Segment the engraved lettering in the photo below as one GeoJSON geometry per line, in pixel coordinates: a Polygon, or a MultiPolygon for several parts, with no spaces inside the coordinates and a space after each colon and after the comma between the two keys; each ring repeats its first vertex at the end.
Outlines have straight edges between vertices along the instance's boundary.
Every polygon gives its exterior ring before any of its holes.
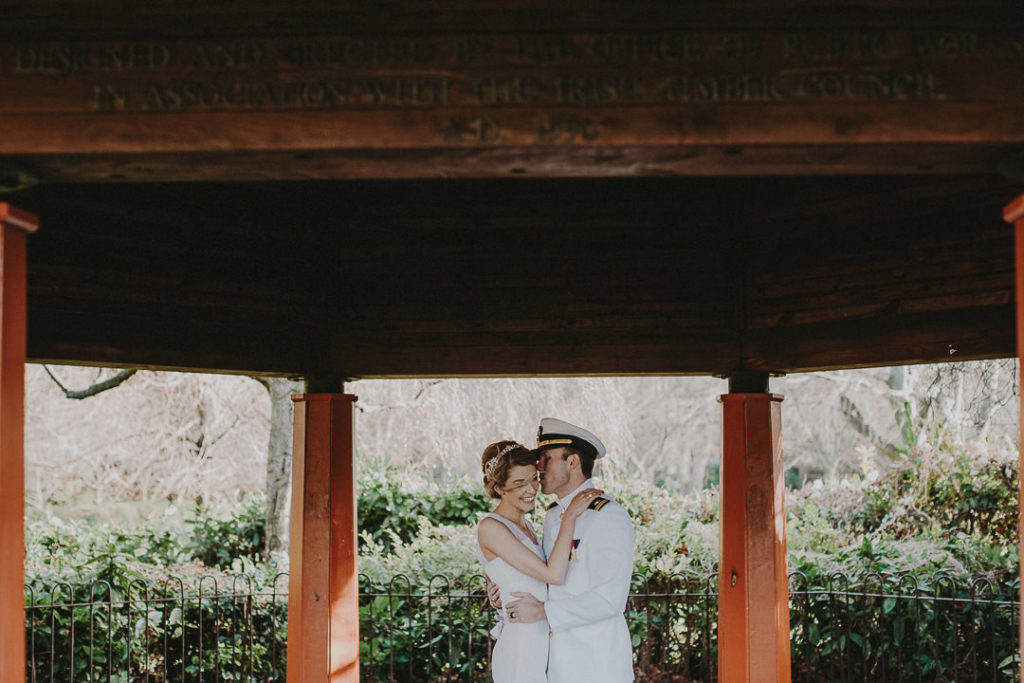
{"type": "Polygon", "coordinates": [[[891,47],[891,39],[887,33],[878,31],[813,34],[783,34],[782,39],[782,57],[791,58],[834,59],[855,57],[868,58],[884,58],[890,55],[891,47]]]}
{"type": "Polygon", "coordinates": [[[533,80],[528,78],[506,79],[489,78],[471,81],[471,88],[475,102],[479,104],[520,104],[529,102],[533,88],[533,80]]]}
{"type": "Polygon", "coordinates": [[[874,58],[879,59],[889,57],[892,49],[890,38],[887,33],[880,31],[871,31],[860,35],[860,47],[861,55],[868,58],[874,58]]]}
{"type": "Polygon", "coordinates": [[[285,64],[291,66],[322,66],[413,65],[429,63],[434,57],[434,48],[430,42],[412,39],[379,40],[366,39],[290,41],[283,44],[282,57],[285,64]]]}
{"type": "Polygon", "coordinates": [[[400,78],[398,79],[378,79],[362,81],[361,86],[365,102],[371,105],[446,105],[450,103],[450,79],[432,79],[400,78]]]}
{"type": "Polygon", "coordinates": [[[760,39],[754,36],[743,34],[727,34],[722,39],[719,46],[720,52],[727,57],[738,58],[745,58],[754,56],[759,52],[760,46],[760,39]]]}
{"type": "Polygon", "coordinates": [[[915,34],[913,41],[915,54],[919,56],[958,57],[968,57],[976,55],[982,52],[982,44],[977,33],[972,31],[965,32],[942,32],[919,34],[915,34]]]}
{"type": "Polygon", "coordinates": [[[657,61],[686,59],[702,55],[703,48],[701,36],[694,34],[642,34],[624,35],[614,34],[594,37],[589,44],[588,53],[591,57],[600,61],[657,61]]]}
{"type": "Polygon", "coordinates": [[[262,63],[267,57],[265,50],[255,41],[240,41],[229,44],[217,44],[210,46],[198,46],[193,53],[191,63],[192,69],[227,69],[251,67],[262,63]]]}
{"type": "Polygon", "coordinates": [[[103,111],[124,110],[128,105],[128,91],[122,88],[118,88],[108,85],[94,87],[94,95],[95,109],[99,111],[103,111]]]}
{"type": "Polygon", "coordinates": [[[807,37],[805,34],[786,34],[782,40],[782,50],[784,58],[793,56],[806,57],[808,54],[807,37]]]}
{"type": "Polygon", "coordinates": [[[372,104],[379,105],[386,103],[392,90],[387,81],[365,81],[363,84],[363,89],[369,96],[372,104]]]}
{"type": "Polygon", "coordinates": [[[669,102],[767,101],[781,101],[783,97],[774,76],[765,74],[733,74],[727,75],[685,74],[670,76],[664,83],[665,99],[669,102]]]}
{"type": "Polygon", "coordinates": [[[896,99],[900,100],[915,99],[933,100],[942,97],[935,75],[927,72],[881,72],[862,74],[835,72],[809,72],[800,75],[796,87],[795,96],[814,99],[896,99]]]}
{"type": "Polygon", "coordinates": [[[577,60],[579,53],[576,44],[571,36],[528,36],[515,38],[515,59],[520,60],[525,60],[545,62],[577,60]]]}
{"type": "Polygon", "coordinates": [[[15,65],[14,72],[29,72],[34,70],[36,62],[36,52],[30,48],[19,47],[16,52],[15,65]]]}
{"type": "Polygon", "coordinates": [[[498,141],[500,137],[498,124],[490,119],[484,118],[476,119],[475,125],[478,142],[494,142],[498,141]]]}
{"type": "MultiPolygon", "coordinates": [[[[157,87],[149,87],[144,104],[144,108],[148,110],[163,110],[169,108],[164,96],[165,92],[161,89],[157,87]]],[[[180,101],[173,105],[175,108],[180,107],[180,101]]]]}
{"type": "Polygon", "coordinates": [[[226,84],[186,83],[167,86],[152,86],[148,88],[143,108],[150,110],[171,110],[187,108],[254,108],[277,107],[333,107],[348,104],[350,88],[348,82],[297,81],[280,83],[250,83],[238,82],[226,84]]]}
{"type": "Polygon", "coordinates": [[[39,89],[30,105],[67,111],[92,111],[293,108],[396,109],[458,107],[460,118],[435,124],[452,141],[469,144],[489,143],[502,137],[496,122],[483,116],[502,106],[520,108],[516,118],[529,115],[527,135],[544,144],[576,144],[600,138],[601,108],[634,105],[813,102],[931,101],[984,102],[1006,84],[999,79],[1024,57],[1024,39],[1008,28],[814,29],[744,28],[731,29],[580,32],[405,34],[273,38],[261,33],[255,38],[194,39],[12,44],[3,51],[3,68],[14,88],[39,89]]]}
{"type": "Polygon", "coordinates": [[[829,58],[834,59],[850,57],[853,52],[852,44],[847,34],[830,34],[825,37],[825,53],[829,58]]]}
{"type": "Polygon", "coordinates": [[[854,96],[851,75],[842,73],[807,73],[800,76],[797,91],[798,96],[810,98],[849,98],[854,96]]]}
{"type": "Polygon", "coordinates": [[[42,46],[32,47],[22,46],[17,48],[14,66],[15,73],[69,74],[91,72],[123,72],[139,70],[158,70],[170,64],[170,51],[165,45],[157,43],[134,43],[130,44],[78,46],[42,46]]]}
{"type": "Polygon", "coordinates": [[[193,69],[210,69],[210,62],[206,47],[198,47],[193,54],[191,65],[193,69]]]}
{"type": "Polygon", "coordinates": [[[454,144],[467,142],[484,143],[493,143],[500,140],[500,129],[498,123],[491,119],[482,117],[474,119],[451,119],[441,131],[441,138],[444,143],[454,144]]]}
{"type": "Polygon", "coordinates": [[[603,77],[580,77],[558,76],[555,81],[556,93],[556,98],[559,103],[590,103],[594,104],[638,101],[639,82],[635,76],[603,77]]]}
{"type": "Polygon", "coordinates": [[[410,64],[422,63],[428,61],[421,46],[417,41],[409,40],[388,40],[386,41],[375,41],[374,46],[374,53],[373,62],[377,64],[381,63],[410,64]]]}
{"type": "Polygon", "coordinates": [[[455,41],[455,52],[456,60],[461,63],[471,63],[478,62],[490,51],[491,47],[490,42],[474,37],[455,41]]]}
{"type": "Polygon", "coordinates": [[[590,142],[600,138],[600,124],[589,118],[584,119],[566,118],[557,119],[543,118],[538,125],[537,143],[550,144],[560,142],[572,143],[579,139],[590,142]]]}

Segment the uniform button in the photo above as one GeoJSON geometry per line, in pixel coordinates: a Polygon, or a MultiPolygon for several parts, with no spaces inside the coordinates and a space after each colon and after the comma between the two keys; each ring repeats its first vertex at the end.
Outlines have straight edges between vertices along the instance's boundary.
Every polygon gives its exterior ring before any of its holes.
{"type": "Polygon", "coordinates": [[[553,632],[551,631],[549,631],[549,638],[552,638],[553,636],[553,632]]]}

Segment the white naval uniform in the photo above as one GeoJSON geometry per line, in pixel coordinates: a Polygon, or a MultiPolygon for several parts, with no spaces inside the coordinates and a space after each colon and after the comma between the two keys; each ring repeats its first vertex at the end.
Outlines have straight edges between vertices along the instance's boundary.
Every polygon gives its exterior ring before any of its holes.
{"type": "MultiPolygon", "coordinates": [[[[631,639],[624,616],[633,570],[634,536],[632,521],[623,507],[611,499],[598,510],[588,509],[575,521],[574,538],[576,561],[570,561],[565,581],[562,585],[550,585],[545,609],[551,633],[548,664],[548,683],[627,683],[634,680],[631,639]]],[[[584,484],[549,508],[545,520],[543,538],[545,554],[549,557],[561,524],[561,515],[578,492],[594,486],[589,478],[584,484]]]]}

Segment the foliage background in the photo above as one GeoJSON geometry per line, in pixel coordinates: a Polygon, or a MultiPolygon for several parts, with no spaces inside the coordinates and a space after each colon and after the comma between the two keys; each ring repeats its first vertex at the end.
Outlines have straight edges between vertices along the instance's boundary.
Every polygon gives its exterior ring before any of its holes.
{"type": "MultiPolygon", "coordinates": [[[[839,571],[855,581],[869,572],[892,574],[911,572],[928,581],[941,574],[960,579],[983,576],[1001,584],[1016,577],[1017,457],[1011,449],[960,450],[944,447],[916,449],[882,474],[852,475],[827,484],[818,479],[787,493],[787,530],[791,569],[819,578],[839,571]]],[[[59,580],[85,585],[99,579],[198,575],[207,571],[244,572],[267,578],[286,568],[280,558],[264,556],[263,499],[253,493],[230,507],[197,506],[184,530],[173,515],[150,515],[145,524],[131,530],[87,520],[38,519],[28,525],[28,581],[41,589],[59,580]]],[[[480,570],[476,554],[475,524],[492,506],[475,481],[468,477],[442,485],[380,459],[364,467],[359,480],[360,570],[372,581],[384,583],[398,573],[422,583],[438,573],[468,583],[480,570]]],[[[615,493],[633,517],[636,530],[636,571],[652,577],[680,574],[699,580],[716,570],[718,539],[718,502],[715,488],[682,496],[611,466],[597,470],[598,484],[615,493]]],[[[541,495],[532,521],[539,527],[547,498],[541,495]]]]}
{"type": "MultiPolygon", "coordinates": [[[[177,503],[218,503],[263,488],[271,406],[266,390],[249,377],[141,371],[119,388],[82,401],[67,400],[39,365],[28,365],[26,383],[26,486],[30,513],[59,505],[71,514],[115,518],[126,501],[160,510],[168,500],[177,503]]],[[[539,418],[549,414],[592,427],[607,444],[612,458],[640,479],[689,494],[716,480],[720,441],[718,396],[727,389],[723,380],[707,377],[591,377],[569,378],[359,380],[345,386],[359,397],[356,429],[358,464],[385,460],[442,484],[477,473],[484,445],[504,437],[532,443],[539,418]]],[[[1014,359],[800,374],[772,379],[772,391],[783,395],[783,442],[792,486],[806,479],[826,479],[883,469],[910,448],[939,443],[1013,445],[1017,439],[1017,373],[1014,359]]],[[[53,367],[66,385],[79,388],[112,371],[92,368],[53,367]]]]}
{"type": "MultiPolygon", "coordinates": [[[[77,671],[108,641],[126,681],[169,665],[189,672],[254,669],[271,681],[283,675],[284,621],[280,557],[265,555],[263,499],[257,492],[229,506],[195,506],[183,531],[173,514],[153,515],[132,530],[86,520],[38,519],[29,525],[27,567],[39,675],[77,671]],[[245,576],[257,587],[273,587],[279,597],[244,602],[255,626],[252,635],[227,630],[216,637],[220,647],[192,642],[202,616],[197,602],[182,603],[182,609],[150,608],[147,623],[119,609],[108,620],[117,632],[101,630],[94,647],[94,615],[83,608],[46,611],[47,602],[92,601],[97,585],[111,586],[115,602],[145,583],[157,593],[168,586],[194,591],[198,583],[214,577],[225,587],[234,577],[245,576]],[[46,657],[50,634],[59,632],[56,660],[46,657]],[[169,650],[179,659],[161,660],[166,636],[177,644],[169,650]],[[74,629],[76,659],[69,658],[66,637],[74,629]],[[134,627],[134,639],[118,636],[134,627]]],[[[886,576],[890,587],[903,586],[908,572],[923,595],[957,589],[964,605],[972,605],[963,588],[982,578],[1000,595],[1015,595],[1017,570],[1016,533],[1017,457],[1013,449],[963,449],[944,444],[912,449],[884,471],[813,482],[787,492],[790,568],[803,574],[802,588],[830,586],[841,573],[840,586],[876,585],[886,576]]],[[[486,659],[425,646],[448,633],[461,639],[471,632],[485,655],[488,613],[483,597],[451,603],[442,599],[446,589],[480,591],[474,525],[491,506],[474,477],[463,477],[443,484],[382,458],[364,462],[359,481],[361,589],[376,594],[361,606],[361,662],[371,679],[387,680],[394,665],[412,680],[434,680],[449,667],[486,676],[486,659]],[[414,597],[433,592],[433,614],[428,599],[414,597]],[[396,613],[401,629],[390,628],[396,613]]],[[[950,646],[966,648],[973,631],[959,629],[928,602],[896,607],[896,601],[844,600],[840,619],[830,597],[804,594],[793,618],[794,666],[821,669],[838,657],[869,669],[880,666],[896,670],[911,657],[925,677],[937,676],[941,667],[962,666],[965,676],[978,670],[943,656],[950,646]],[[882,621],[897,635],[878,638],[868,625],[882,621]]],[[[636,569],[651,587],[709,586],[708,575],[716,569],[718,513],[715,487],[685,495],[647,482],[620,465],[601,463],[598,482],[617,494],[636,521],[636,569]]],[[[658,605],[653,618],[641,610],[629,615],[638,658],[651,649],[661,660],[703,679],[715,659],[702,634],[712,627],[713,604],[702,599],[658,605]]],[[[990,647],[981,648],[983,671],[1014,672],[1015,611],[977,612],[970,606],[957,619],[1001,626],[990,647]]],[[[226,598],[204,604],[208,628],[214,603],[226,615],[239,608],[238,600],[226,598]]],[[[542,496],[533,520],[538,526],[545,502],[542,496]]],[[[642,669],[647,680],[657,680],[658,670],[642,669]]]]}
{"type": "MultiPolygon", "coordinates": [[[[364,623],[362,661],[372,677],[384,680],[394,658],[418,681],[446,667],[480,667],[482,661],[424,651],[433,623],[413,597],[384,597],[395,576],[405,576],[413,593],[443,586],[480,588],[474,525],[492,505],[480,487],[478,452],[493,438],[533,439],[537,417],[549,414],[596,427],[612,454],[599,465],[597,483],[616,495],[637,522],[636,568],[652,586],[704,585],[716,566],[718,542],[717,472],[720,380],[705,378],[581,378],[577,379],[357,381],[348,387],[359,395],[357,429],[361,585],[384,592],[360,607],[364,623]],[[404,629],[398,636],[371,614],[402,610],[404,629]]],[[[47,609],[48,602],[102,600],[107,585],[115,602],[145,586],[195,588],[200,581],[273,587],[281,598],[287,555],[267,552],[264,490],[270,408],[267,391],[251,378],[140,372],[118,389],[81,402],[67,401],[38,368],[30,368],[27,435],[29,506],[26,564],[31,635],[43,679],[52,666],[58,679],[79,677],[98,650],[90,644],[97,616],[84,607],[47,609]],[[74,648],[48,639],[74,632],[74,648]]],[[[825,586],[842,574],[844,585],[858,585],[867,577],[910,575],[923,592],[982,578],[1004,595],[1016,590],[1017,447],[1015,366],[1005,362],[896,368],[804,375],[773,381],[773,390],[787,394],[783,419],[787,470],[787,526],[790,568],[806,576],[805,586],[825,586]]],[[[267,681],[282,676],[283,608],[275,598],[245,602],[259,634],[209,633],[168,659],[164,639],[189,638],[203,622],[199,602],[175,608],[100,612],[99,619],[133,638],[109,635],[110,656],[128,667],[110,680],[128,681],[177,667],[196,675],[215,666],[246,670],[235,653],[248,649],[267,681]]],[[[842,623],[828,599],[806,598],[793,623],[796,667],[824,666],[805,652],[878,666],[900,666],[896,650],[905,626],[916,668],[929,676],[944,666],[938,655],[964,635],[927,604],[901,616],[895,601],[850,603],[842,623]],[[878,624],[883,616],[894,636],[870,640],[874,628],[849,625],[878,624]]],[[[684,651],[703,672],[715,656],[693,639],[709,628],[712,608],[698,606],[687,629],[672,627],[665,610],[652,621],[642,613],[630,621],[635,644],[678,658],[684,651]]],[[[485,643],[487,614],[481,597],[448,609],[448,633],[473,631],[485,643]]],[[[1013,671],[1013,636],[1000,641],[990,670],[1013,671]]],[[[58,368],[66,384],[90,383],[107,370],[58,368]]],[[[237,598],[212,602],[233,615],[237,598]]],[[[534,524],[549,501],[540,497],[534,524]]],[[[988,614],[985,622],[1014,618],[988,614]]]]}
{"type": "MultiPolygon", "coordinates": [[[[493,439],[510,437],[531,443],[539,416],[550,414],[595,427],[610,449],[598,470],[600,483],[618,496],[639,521],[637,564],[646,571],[699,573],[712,570],[717,552],[717,468],[721,380],[699,377],[642,378],[366,380],[348,385],[358,395],[357,438],[363,565],[370,572],[472,571],[475,561],[472,525],[489,504],[479,486],[479,452],[493,439]],[[435,559],[426,546],[440,546],[435,559]]],[[[793,567],[810,563],[848,567],[858,557],[877,567],[901,564],[907,569],[942,567],[954,572],[997,571],[1012,563],[1016,492],[1017,369],[1013,360],[805,374],[773,380],[772,390],[785,394],[783,436],[788,472],[788,533],[793,567]]],[[[266,390],[251,378],[142,371],[117,389],[83,401],[68,401],[38,366],[28,366],[26,473],[31,520],[56,534],[67,524],[74,538],[108,537],[110,528],[129,553],[158,556],[173,564],[169,548],[177,542],[179,556],[223,569],[237,558],[261,559],[264,531],[257,523],[271,408],[266,390]],[[123,536],[137,520],[145,542],[123,536]]],[[[88,384],[104,372],[91,368],[55,367],[65,384],[88,384]]],[[[87,552],[82,567],[96,562],[87,552]]],[[[280,568],[284,555],[269,559],[280,568]]]]}

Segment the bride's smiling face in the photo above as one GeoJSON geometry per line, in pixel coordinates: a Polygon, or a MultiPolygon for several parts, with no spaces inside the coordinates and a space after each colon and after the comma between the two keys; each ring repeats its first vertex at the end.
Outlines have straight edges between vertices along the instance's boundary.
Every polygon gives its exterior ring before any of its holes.
{"type": "Polygon", "coordinates": [[[537,468],[532,465],[517,465],[510,468],[505,484],[498,489],[502,500],[524,511],[530,511],[535,505],[536,494],[540,485],[537,468]]]}

